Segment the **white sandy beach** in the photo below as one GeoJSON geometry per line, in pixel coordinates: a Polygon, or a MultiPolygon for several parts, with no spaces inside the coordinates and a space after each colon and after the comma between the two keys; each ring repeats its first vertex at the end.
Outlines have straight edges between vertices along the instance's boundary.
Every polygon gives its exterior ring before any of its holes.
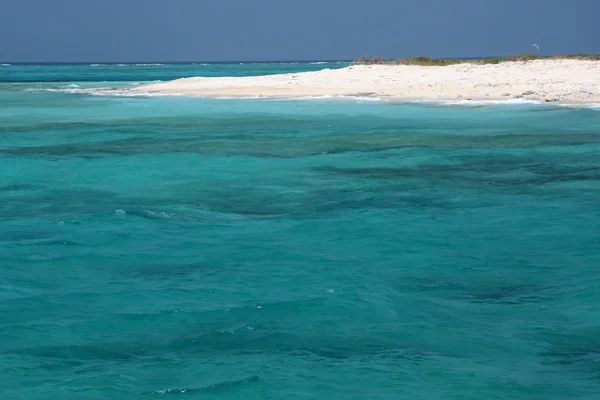
{"type": "Polygon", "coordinates": [[[460,64],[449,66],[358,65],[334,70],[251,77],[208,77],[188,78],[129,89],[134,93],[174,94],[189,96],[224,97],[296,97],[319,96],[369,96],[401,100],[495,100],[522,99],[564,103],[600,103],[600,61],[564,60],[538,60],[525,62],[508,62],[492,65],[460,64]]]}

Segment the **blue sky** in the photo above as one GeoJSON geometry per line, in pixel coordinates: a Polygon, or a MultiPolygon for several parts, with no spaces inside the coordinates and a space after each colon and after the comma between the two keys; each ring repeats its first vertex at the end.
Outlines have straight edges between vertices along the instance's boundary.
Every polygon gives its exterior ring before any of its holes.
{"type": "Polygon", "coordinates": [[[84,61],[201,61],[331,59],[346,59],[364,55],[382,55],[390,57],[425,55],[444,57],[460,57],[517,54],[534,51],[532,44],[539,44],[543,53],[600,53],[600,0],[222,0],[1,0],[0,15],[0,61],[51,62],[84,61]]]}

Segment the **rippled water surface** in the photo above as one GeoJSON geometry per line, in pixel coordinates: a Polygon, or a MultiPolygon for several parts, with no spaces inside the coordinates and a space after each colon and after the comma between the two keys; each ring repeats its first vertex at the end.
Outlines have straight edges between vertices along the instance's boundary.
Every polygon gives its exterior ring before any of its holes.
{"type": "MultiPolygon", "coordinates": [[[[73,89],[103,87],[114,83],[84,81],[80,75],[53,82],[47,74],[12,65],[0,70],[0,234],[0,392],[8,399],[140,399],[180,397],[194,399],[593,399],[600,393],[600,118],[599,109],[534,105],[458,107],[435,104],[404,104],[380,101],[292,100],[287,101],[104,97],[73,89]],[[8,68],[17,69],[9,80],[8,68]]],[[[117,85],[144,84],[149,66],[125,66],[117,85]]],[[[250,66],[228,66],[227,75],[252,74],[250,66]]],[[[289,72],[291,67],[261,66],[271,73],[289,72]]]]}

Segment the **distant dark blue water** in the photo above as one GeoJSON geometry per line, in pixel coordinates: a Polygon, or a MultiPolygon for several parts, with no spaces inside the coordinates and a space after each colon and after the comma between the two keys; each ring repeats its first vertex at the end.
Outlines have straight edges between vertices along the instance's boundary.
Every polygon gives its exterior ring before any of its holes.
{"type": "Polygon", "coordinates": [[[255,62],[214,63],[187,63],[183,64],[163,63],[132,63],[66,64],[6,64],[0,65],[0,82],[118,82],[171,80],[188,77],[203,76],[251,76],[320,70],[324,68],[341,68],[350,64],[346,61],[320,62],[305,62],[287,61],[275,63],[255,62]]]}
{"type": "Polygon", "coordinates": [[[5,399],[142,399],[179,397],[194,399],[594,399],[600,392],[600,110],[528,104],[472,107],[384,102],[319,100],[227,100],[173,97],[96,97],[93,89],[194,75],[245,75],[299,71],[336,66],[327,64],[246,65],[196,66],[0,66],[0,239],[0,391],[5,399]]]}

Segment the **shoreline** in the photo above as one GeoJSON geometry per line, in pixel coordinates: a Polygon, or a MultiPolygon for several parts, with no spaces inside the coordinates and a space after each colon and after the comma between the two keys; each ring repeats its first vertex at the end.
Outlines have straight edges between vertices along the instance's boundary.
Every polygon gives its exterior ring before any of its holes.
{"type": "Polygon", "coordinates": [[[305,98],[330,96],[361,97],[397,101],[484,101],[529,100],[545,103],[578,104],[600,103],[600,61],[576,60],[537,60],[524,62],[508,62],[499,64],[481,65],[467,63],[445,66],[383,65],[355,65],[339,69],[272,75],[244,77],[206,77],[184,78],[172,81],[139,86],[126,90],[124,94],[139,95],[172,95],[215,98],[221,97],[238,98],[305,98]]]}

